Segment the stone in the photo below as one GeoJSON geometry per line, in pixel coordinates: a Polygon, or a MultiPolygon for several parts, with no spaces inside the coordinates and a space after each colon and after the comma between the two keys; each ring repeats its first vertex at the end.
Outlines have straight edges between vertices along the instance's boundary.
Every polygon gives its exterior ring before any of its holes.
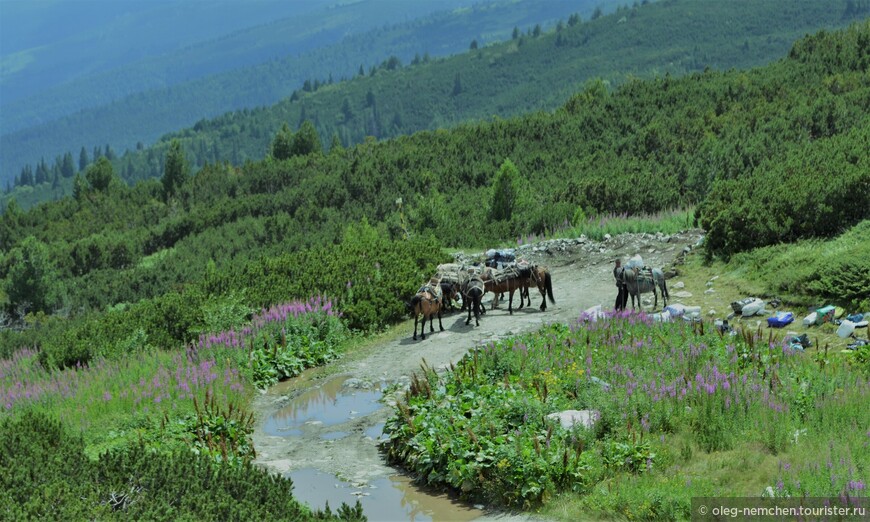
{"type": "Polygon", "coordinates": [[[691,293],[687,291],[679,291],[681,292],[676,292],[675,291],[674,296],[680,298],[688,298],[692,297],[692,293],[691,293]]]}
{"type": "Polygon", "coordinates": [[[608,391],[611,389],[611,385],[605,381],[599,378],[594,376],[590,376],[590,380],[600,385],[604,391],[608,391]]]}
{"type": "Polygon", "coordinates": [[[673,284],[673,288],[677,289],[681,289],[685,287],[685,283],[683,281],[679,281],[673,284]]]}
{"type": "Polygon", "coordinates": [[[595,424],[600,417],[600,413],[596,410],[566,410],[549,414],[547,418],[554,420],[558,420],[563,428],[569,430],[573,428],[578,424],[588,429],[593,428],[595,424]]]}

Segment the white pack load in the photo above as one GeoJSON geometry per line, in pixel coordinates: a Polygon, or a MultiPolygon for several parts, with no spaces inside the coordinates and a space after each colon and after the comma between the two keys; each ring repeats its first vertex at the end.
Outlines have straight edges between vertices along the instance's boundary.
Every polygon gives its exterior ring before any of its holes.
{"type": "Polygon", "coordinates": [[[765,308],[765,304],[763,300],[758,298],[754,298],[750,303],[744,305],[741,310],[741,315],[744,317],[749,317],[766,313],[765,308]]]}
{"type": "Polygon", "coordinates": [[[847,338],[855,332],[856,323],[848,320],[843,320],[840,325],[837,331],[837,335],[842,338],[847,338]]]}
{"type": "Polygon", "coordinates": [[[645,266],[641,256],[638,254],[633,255],[626,264],[626,267],[630,269],[638,268],[639,270],[645,266]]]}
{"type": "Polygon", "coordinates": [[[679,303],[674,303],[665,307],[664,311],[669,312],[672,317],[681,317],[685,312],[685,308],[686,308],[683,304],[679,303]]]}
{"type": "Polygon", "coordinates": [[[818,314],[816,312],[812,312],[805,317],[803,318],[802,323],[804,326],[808,326],[816,324],[818,314]]]}
{"type": "Polygon", "coordinates": [[[684,306],[684,316],[688,316],[694,318],[699,318],[701,314],[701,306],[684,306]]]}
{"type": "Polygon", "coordinates": [[[670,322],[672,318],[670,311],[666,310],[660,313],[656,313],[651,315],[654,322],[670,322]]]}
{"type": "Polygon", "coordinates": [[[605,315],[602,309],[602,305],[599,304],[589,308],[582,313],[587,316],[593,321],[597,321],[598,318],[601,318],[605,315]]]}

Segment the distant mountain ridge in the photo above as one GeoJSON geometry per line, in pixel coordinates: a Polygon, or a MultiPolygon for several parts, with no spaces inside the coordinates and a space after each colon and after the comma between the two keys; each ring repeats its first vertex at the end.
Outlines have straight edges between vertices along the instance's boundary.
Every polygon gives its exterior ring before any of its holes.
{"type": "Polygon", "coordinates": [[[222,161],[238,164],[265,156],[278,129],[286,122],[294,129],[305,120],[313,121],[324,145],[336,134],[344,146],[360,143],[370,136],[381,139],[496,117],[509,117],[558,107],[595,77],[614,85],[639,76],[679,75],[706,69],[749,68],[765,64],[786,54],[795,40],[817,29],[845,26],[860,15],[843,17],[848,2],[799,1],[784,5],[744,0],[717,3],[687,0],[669,0],[628,8],[584,22],[560,25],[560,29],[537,35],[521,32],[511,41],[484,47],[446,59],[397,68],[384,67],[372,74],[310,92],[301,92],[270,107],[232,112],[163,137],[158,143],[119,162],[119,170],[131,181],[160,175],[159,162],[171,140],[180,139],[194,165],[222,161]]]}
{"type": "MultiPolygon", "coordinates": [[[[576,10],[592,13],[593,0],[563,0],[544,2],[537,0],[478,2],[471,0],[443,0],[414,3],[396,0],[372,0],[331,6],[329,10],[319,10],[227,35],[220,39],[190,46],[170,55],[165,55],[61,85],[28,99],[6,104],[2,126],[2,158],[0,180],[17,175],[23,165],[75,149],[107,144],[118,150],[134,147],[139,142],[149,143],[164,133],[231,110],[272,104],[299,88],[306,79],[327,81],[329,77],[353,76],[361,64],[368,68],[394,54],[407,61],[416,53],[440,56],[465,50],[473,38],[483,43],[508,36],[513,26],[551,22],[576,10]],[[430,30],[427,38],[413,36],[422,27],[442,27],[442,34],[430,30]],[[426,15],[411,19],[413,11],[426,15]]],[[[616,0],[598,1],[595,5],[616,5],[616,0]]]]}

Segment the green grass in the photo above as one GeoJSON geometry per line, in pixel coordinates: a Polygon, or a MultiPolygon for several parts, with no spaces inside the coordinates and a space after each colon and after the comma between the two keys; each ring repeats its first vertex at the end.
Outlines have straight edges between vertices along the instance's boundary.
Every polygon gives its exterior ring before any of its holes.
{"type": "Polygon", "coordinates": [[[243,408],[249,401],[252,389],[243,382],[232,353],[216,351],[193,359],[178,351],[171,352],[154,350],[118,360],[99,359],[89,366],[47,371],[38,363],[37,354],[29,351],[20,352],[10,361],[5,361],[0,383],[4,396],[6,410],[14,415],[26,410],[40,412],[57,419],[73,431],[81,434],[86,441],[102,448],[132,442],[140,435],[164,419],[181,419],[195,414],[194,399],[201,405],[206,403],[207,396],[216,398],[223,407],[243,408]]]}
{"type": "Polygon", "coordinates": [[[577,237],[584,235],[593,240],[600,241],[608,234],[614,236],[625,233],[651,233],[674,234],[687,229],[693,228],[694,214],[694,208],[658,212],[650,215],[629,216],[625,215],[618,215],[595,216],[584,219],[575,215],[575,225],[567,230],[567,237],[577,237]]]}
{"type": "Polygon", "coordinates": [[[470,499],[526,509],[543,507],[543,512],[557,518],[576,519],[578,513],[634,519],[687,519],[692,496],[759,496],[769,487],[779,496],[867,496],[870,456],[865,450],[870,440],[870,412],[864,406],[870,393],[869,368],[854,365],[852,359],[835,353],[820,359],[818,352],[791,351],[764,332],[744,330],[734,337],[682,321],[660,325],[644,314],[616,313],[596,320],[587,317],[569,325],[553,325],[535,333],[514,337],[473,351],[443,377],[429,371],[413,380],[407,403],[399,404],[384,428],[391,440],[384,445],[389,459],[413,470],[424,483],[448,486],[470,499]],[[590,409],[600,412],[594,429],[565,429],[546,415],[568,409],[590,409]],[[611,383],[605,390],[590,375],[611,383]]]}

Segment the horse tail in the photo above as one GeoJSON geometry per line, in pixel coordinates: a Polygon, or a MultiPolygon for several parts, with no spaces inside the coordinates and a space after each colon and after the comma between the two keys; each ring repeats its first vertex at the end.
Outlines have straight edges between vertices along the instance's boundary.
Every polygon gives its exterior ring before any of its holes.
{"type": "Polygon", "coordinates": [[[546,272],[545,277],[545,286],[549,300],[551,304],[555,304],[554,295],[553,297],[552,280],[550,272],[546,272]]]}

